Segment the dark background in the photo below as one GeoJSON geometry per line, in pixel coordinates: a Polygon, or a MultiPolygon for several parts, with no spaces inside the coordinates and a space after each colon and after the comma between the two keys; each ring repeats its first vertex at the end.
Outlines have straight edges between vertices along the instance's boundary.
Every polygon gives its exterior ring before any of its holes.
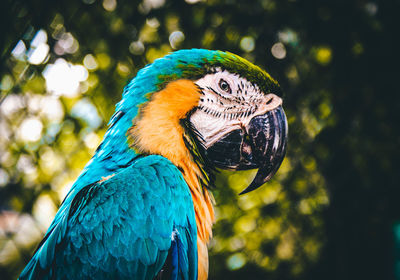
{"type": "Polygon", "coordinates": [[[287,157],[275,178],[260,190],[242,197],[236,196],[252,174],[221,172],[215,192],[217,219],[210,248],[210,279],[400,279],[400,213],[399,162],[400,156],[399,44],[400,1],[340,1],[216,0],[192,3],[181,1],[146,0],[142,2],[122,0],[44,1],[4,0],[0,9],[0,212],[0,274],[2,279],[14,279],[28,261],[71,183],[93,153],[105,131],[107,122],[120,98],[123,87],[141,67],[175,49],[198,48],[226,50],[239,54],[265,69],[281,83],[285,93],[284,106],[289,122],[290,137],[287,157]],[[88,74],[73,94],[53,93],[44,74],[45,67],[56,63],[59,58],[72,65],[84,65],[88,74]],[[46,56],[38,61],[32,61],[33,51],[39,47],[31,42],[39,30],[48,37],[40,42],[50,48],[46,56]],[[61,112],[55,121],[51,114],[51,107],[61,112]],[[20,40],[26,49],[14,48],[20,40]]]}

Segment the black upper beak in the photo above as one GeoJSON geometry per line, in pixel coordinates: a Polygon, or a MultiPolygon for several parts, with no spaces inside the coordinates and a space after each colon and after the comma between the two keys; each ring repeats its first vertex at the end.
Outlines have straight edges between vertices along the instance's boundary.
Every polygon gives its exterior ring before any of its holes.
{"type": "Polygon", "coordinates": [[[249,186],[239,194],[243,194],[256,189],[269,180],[276,172],[279,168],[285,155],[287,143],[287,136],[288,130],[286,117],[283,108],[280,106],[262,115],[259,115],[252,118],[248,125],[242,129],[234,130],[227,134],[207,149],[206,152],[209,158],[217,167],[241,170],[258,168],[258,172],[249,186]]]}
{"type": "Polygon", "coordinates": [[[241,195],[256,189],[268,181],[269,181],[279,168],[285,156],[287,143],[287,134],[288,130],[286,117],[283,109],[280,105],[278,108],[268,112],[264,115],[254,117],[250,122],[248,128],[247,127],[249,137],[251,140],[251,146],[253,157],[259,168],[255,177],[249,186],[240,193],[241,195]]]}

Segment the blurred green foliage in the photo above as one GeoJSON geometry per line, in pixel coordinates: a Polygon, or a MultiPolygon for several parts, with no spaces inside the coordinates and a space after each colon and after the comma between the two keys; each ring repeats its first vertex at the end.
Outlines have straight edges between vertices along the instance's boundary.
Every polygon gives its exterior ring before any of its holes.
{"type": "Polygon", "coordinates": [[[400,198],[398,161],[400,157],[399,113],[400,109],[398,82],[399,68],[398,32],[400,3],[396,1],[364,1],[241,0],[179,1],[156,0],[130,1],[123,0],[39,1],[5,0],[0,11],[0,212],[0,274],[3,279],[15,279],[27,262],[48,226],[67,191],[100,142],[124,86],[144,65],[174,50],[184,48],[204,48],[226,50],[239,54],[270,72],[281,84],[285,92],[284,107],[288,116],[290,136],[287,156],[275,178],[261,189],[244,196],[236,195],[251,180],[252,172],[221,172],[214,192],[217,218],[210,247],[210,279],[355,279],[393,279],[400,276],[399,269],[395,270],[395,242],[392,228],[400,221],[400,198]]]}

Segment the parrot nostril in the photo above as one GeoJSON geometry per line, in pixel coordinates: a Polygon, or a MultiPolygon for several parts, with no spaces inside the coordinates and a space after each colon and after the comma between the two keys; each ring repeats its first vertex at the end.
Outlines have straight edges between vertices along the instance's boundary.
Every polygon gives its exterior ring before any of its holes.
{"type": "Polygon", "coordinates": [[[276,108],[281,105],[282,105],[282,99],[274,94],[272,93],[270,93],[265,96],[263,101],[260,105],[260,113],[264,114],[264,113],[276,108]]]}

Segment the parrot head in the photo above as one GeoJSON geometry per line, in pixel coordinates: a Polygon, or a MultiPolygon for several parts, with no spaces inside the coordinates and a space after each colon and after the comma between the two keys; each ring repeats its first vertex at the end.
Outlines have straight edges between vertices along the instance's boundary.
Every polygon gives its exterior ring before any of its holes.
{"type": "MultiPolygon", "coordinates": [[[[213,72],[196,81],[202,93],[199,104],[189,118],[196,132],[208,159],[218,168],[238,170],[254,169],[258,168],[258,172],[251,183],[241,194],[251,191],[261,186],[273,176],[280,166],[285,154],[287,139],[287,121],[282,105],[282,99],[277,95],[281,92],[277,87],[269,88],[262,84],[257,84],[248,77],[242,76],[238,73],[232,73],[221,68],[215,68],[213,72]],[[263,91],[260,86],[264,86],[263,91]]],[[[258,80],[257,83],[269,83],[270,76],[265,75],[264,80],[258,80]]]]}
{"type": "MultiPolygon", "coordinates": [[[[287,121],[282,105],[281,90],[279,84],[265,71],[237,55],[228,52],[194,49],[178,51],[156,60],[150,65],[141,70],[131,84],[127,86],[124,98],[118,106],[122,112],[124,106],[133,106],[128,102],[123,102],[130,99],[130,95],[142,91],[145,98],[141,104],[135,104],[139,109],[133,121],[134,125],[129,131],[133,142],[132,146],[141,153],[157,153],[166,157],[179,167],[188,166],[179,159],[187,157],[184,152],[189,151],[190,157],[200,168],[205,178],[215,168],[239,170],[258,169],[256,176],[248,187],[240,193],[243,194],[258,188],[270,179],[278,169],[284,157],[287,143],[287,121]],[[180,142],[184,143],[185,149],[180,149],[180,142]]],[[[135,100],[140,100],[136,94],[135,100]]]]}

